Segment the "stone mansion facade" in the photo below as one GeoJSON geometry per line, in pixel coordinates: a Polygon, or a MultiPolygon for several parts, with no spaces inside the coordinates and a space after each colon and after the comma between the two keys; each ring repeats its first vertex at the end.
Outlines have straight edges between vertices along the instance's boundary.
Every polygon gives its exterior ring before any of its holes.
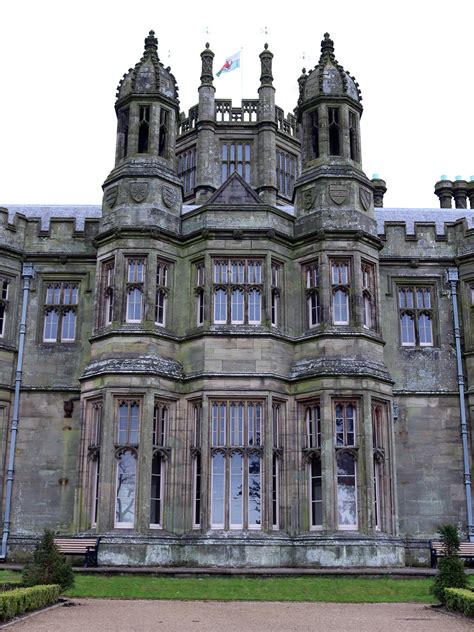
{"type": "Polygon", "coordinates": [[[180,114],[176,79],[159,60],[157,39],[150,31],[141,60],[120,81],[115,108],[118,120],[115,165],[105,181],[102,207],[11,207],[0,209],[0,495],[3,524],[2,555],[20,558],[46,526],[65,534],[100,534],[99,563],[120,565],[343,566],[428,564],[428,542],[441,523],[453,522],[470,531],[470,429],[474,415],[474,182],[441,180],[435,185],[441,209],[384,209],[385,181],[367,177],[362,168],[360,127],[361,95],[357,82],[335,59],[333,41],[325,34],[317,67],[299,77],[299,100],[294,114],[286,115],[275,103],[271,51],[263,49],[258,97],[236,105],[214,96],[212,52],[207,44],[203,53],[198,105],[180,114]]]}

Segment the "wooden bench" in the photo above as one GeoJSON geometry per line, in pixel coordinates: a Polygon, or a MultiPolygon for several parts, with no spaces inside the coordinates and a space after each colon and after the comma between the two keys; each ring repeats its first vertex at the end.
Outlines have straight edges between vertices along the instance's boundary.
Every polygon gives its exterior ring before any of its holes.
{"type": "Polygon", "coordinates": [[[98,567],[98,560],[97,558],[100,539],[95,537],[93,538],[55,538],[54,541],[60,552],[65,555],[85,556],[85,567],[98,567]]]}
{"type": "MultiPolygon", "coordinates": [[[[444,544],[440,541],[431,541],[430,545],[431,549],[431,566],[434,568],[437,564],[437,558],[445,556],[445,551],[444,544]]],[[[460,543],[460,548],[458,554],[458,556],[464,559],[474,559],[474,542],[464,541],[460,543]]]]}

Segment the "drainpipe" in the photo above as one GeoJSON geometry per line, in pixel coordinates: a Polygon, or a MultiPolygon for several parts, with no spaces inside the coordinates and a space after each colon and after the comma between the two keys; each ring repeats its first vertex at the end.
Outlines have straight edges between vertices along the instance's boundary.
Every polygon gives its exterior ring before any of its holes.
{"type": "Polygon", "coordinates": [[[464,480],[466,499],[467,525],[468,537],[470,542],[474,542],[474,530],[472,506],[471,483],[471,475],[469,462],[468,439],[468,432],[465,399],[464,380],[461,350],[461,339],[459,317],[457,299],[457,284],[459,281],[458,269],[454,267],[447,270],[447,279],[450,284],[453,313],[455,343],[457,366],[457,379],[459,391],[461,434],[463,450],[464,472],[464,480]]]}
{"type": "Polygon", "coordinates": [[[31,278],[34,276],[34,269],[32,264],[26,263],[22,266],[23,289],[23,297],[19,330],[18,351],[13,410],[10,438],[8,467],[6,481],[5,512],[4,511],[3,533],[0,557],[0,561],[5,561],[7,554],[8,539],[10,531],[10,522],[14,473],[14,464],[16,448],[16,442],[19,420],[19,413],[20,395],[22,379],[23,360],[27,323],[27,312],[31,278]]]}

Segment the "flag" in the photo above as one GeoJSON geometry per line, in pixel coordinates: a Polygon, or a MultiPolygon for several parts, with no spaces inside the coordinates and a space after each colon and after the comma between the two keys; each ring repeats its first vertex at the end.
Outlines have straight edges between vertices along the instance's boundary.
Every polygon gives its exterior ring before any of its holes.
{"type": "Polygon", "coordinates": [[[220,70],[216,74],[216,76],[220,76],[224,72],[229,72],[236,69],[240,67],[240,51],[232,56],[226,58],[225,62],[220,70]]]}

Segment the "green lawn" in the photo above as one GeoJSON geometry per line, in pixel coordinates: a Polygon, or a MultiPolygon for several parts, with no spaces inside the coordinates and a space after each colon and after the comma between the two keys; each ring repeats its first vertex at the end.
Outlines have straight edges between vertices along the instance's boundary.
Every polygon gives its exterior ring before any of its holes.
{"type": "MultiPolygon", "coordinates": [[[[408,602],[431,603],[435,601],[430,594],[429,590],[432,580],[419,578],[409,579],[346,577],[285,577],[263,578],[233,577],[156,577],[148,575],[87,575],[77,573],[75,587],[65,594],[71,597],[83,597],[137,599],[213,600],[290,601],[365,602],[408,602]]],[[[20,579],[19,573],[8,571],[0,571],[0,583],[20,579]]],[[[474,589],[474,576],[470,576],[470,584],[474,589]]]]}

